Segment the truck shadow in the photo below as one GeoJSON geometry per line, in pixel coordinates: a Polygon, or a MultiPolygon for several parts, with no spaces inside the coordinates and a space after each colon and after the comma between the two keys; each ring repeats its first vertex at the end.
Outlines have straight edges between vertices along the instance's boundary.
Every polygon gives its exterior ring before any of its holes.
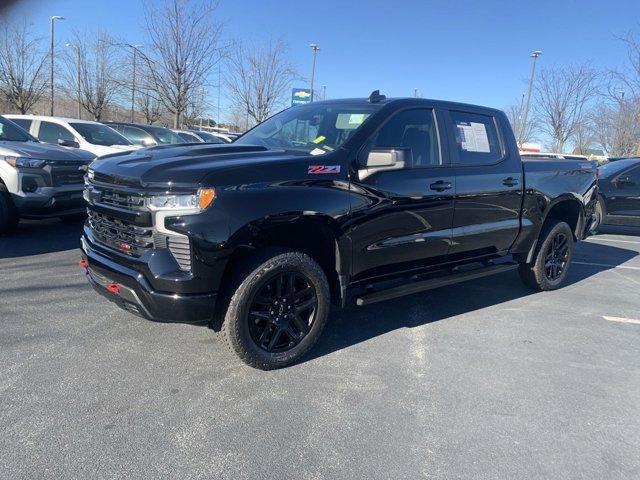
{"type": "MultiPolygon", "coordinates": [[[[527,288],[520,282],[518,273],[514,271],[456,285],[437,289],[363,307],[352,307],[342,310],[335,309],[331,313],[328,324],[318,343],[302,361],[308,361],[374,338],[400,328],[412,328],[521,298],[538,293],[527,288]]],[[[576,250],[573,260],[581,264],[574,265],[571,269],[565,286],[576,284],[603,271],[611,269],[623,264],[638,255],[636,251],[605,245],[587,242],[581,242],[576,250]]]]}
{"type": "Polygon", "coordinates": [[[40,220],[42,221],[21,220],[16,231],[0,236],[0,259],[21,257],[69,250],[79,248],[83,222],[79,221],[71,223],[66,223],[56,219],[40,220]]]}

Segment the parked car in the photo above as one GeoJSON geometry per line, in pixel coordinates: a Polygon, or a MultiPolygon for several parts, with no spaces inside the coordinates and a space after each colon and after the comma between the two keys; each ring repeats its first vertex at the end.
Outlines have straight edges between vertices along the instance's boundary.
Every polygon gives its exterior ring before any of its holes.
{"type": "Polygon", "coordinates": [[[121,122],[103,122],[107,125],[116,130],[135,145],[146,147],[158,145],[164,145],[188,143],[170,129],[160,126],[121,122]]]}
{"type": "Polygon", "coordinates": [[[67,118],[33,115],[26,115],[8,114],[4,116],[10,119],[19,125],[40,141],[40,142],[85,150],[99,156],[133,150],[138,148],[117,132],[101,123],[90,121],[67,118]]]}
{"type": "Polygon", "coordinates": [[[16,124],[0,115],[0,233],[13,229],[18,223],[20,218],[42,218],[56,216],[64,218],[76,217],[85,214],[83,195],[85,167],[94,159],[95,155],[80,149],[70,149],[42,143],[16,124]]]}
{"type": "Polygon", "coordinates": [[[605,225],[640,226],[640,157],[617,160],[612,163],[608,163],[600,167],[599,190],[598,200],[596,208],[597,225],[605,225]]]}
{"type": "Polygon", "coordinates": [[[173,129],[175,130],[171,130],[178,135],[184,142],[189,143],[204,143],[204,140],[203,140],[194,133],[186,130],[179,130],[173,129]]]}
{"type": "Polygon", "coordinates": [[[212,133],[199,130],[189,130],[189,132],[195,135],[203,141],[203,142],[217,144],[229,143],[231,142],[217,135],[212,133]]]}
{"type": "Polygon", "coordinates": [[[589,234],[597,192],[596,170],[590,162],[561,160],[522,161],[506,114],[490,108],[417,98],[387,99],[376,91],[367,99],[319,101],[287,109],[252,129],[232,144],[152,149],[101,161],[89,168],[87,191],[89,218],[82,239],[82,263],[95,290],[126,310],[150,319],[170,321],[208,321],[234,353],[251,366],[264,369],[281,367],[297,360],[314,345],[325,325],[330,305],[363,305],[518,268],[524,284],[541,291],[559,288],[567,276],[575,243],[589,234]]]}

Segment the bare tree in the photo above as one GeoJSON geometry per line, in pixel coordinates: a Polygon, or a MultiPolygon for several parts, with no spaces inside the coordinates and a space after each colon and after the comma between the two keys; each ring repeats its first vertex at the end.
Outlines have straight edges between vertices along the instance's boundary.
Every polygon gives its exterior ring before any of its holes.
{"type": "Polygon", "coordinates": [[[192,93],[192,97],[188,103],[183,116],[183,123],[189,127],[195,126],[198,121],[202,121],[208,109],[207,96],[205,88],[201,88],[192,93]]]}
{"type": "Polygon", "coordinates": [[[210,0],[196,3],[191,0],[165,0],[161,6],[154,2],[148,2],[145,6],[145,17],[149,48],[149,55],[141,55],[149,73],[149,81],[158,98],[172,115],[174,128],[179,128],[195,92],[206,84],[208,76],[220,60],[221,54],[218,43],[222,26],[214,21],[213,16],[218,1],[210,0]]]}
{"type": "Polygon", "coordinates": [[[572,138],[574,146],[573,153],[581,155],[588,155],[588,150],[591,149],[595,141],[594,132],[595,134],[595,128],[592,119],[591,112],[585,112],[581,118],[577,123],[575,127],[574,134],[572,138]]]}
{"type": "Polygon", "coordinates": [[[617,156],[640,155],[640,36],[631,32],[620,38],[626,47],[627,55],[627,62],[622,68],[609,71],[609,82],[607,86],[607,96],[612,104],[611,109],[615,112],[611,117],[614,122],[610,153],[617,156]]]}
{"type": "Polygon", "coordinates": [[[43,52],[42,39],[33,36],[25,22],[14,24],[4,21],[0,27],[0,91],[11,107],[24,114],[41,98],[48,84],[46,66],[47,54],[43,52]]]}
{"type": "Polygon", "coordinates": [[[281,40],[270,43],[263,47],[247,47],[240,43],[236,44],[232,50],[228,60],[227,74],[225,80],[232,104],[239,110],[245,112],[251,120],[258,123],[263,121],[277,110],[284,105],[285,96],[291,85],[292,80],[297,77],[296,70],[287,59],[285,45],[281,40]]]}
{"type": "Polygon", "coordinates": [[[529,118],[526,125],[524,123],[524,112],[525,108],[524,99],[524,94],[522,100],[518,103],[512,104],[505,109],[505,112],[510,122],[516,138],[520,144],[529,142],[533,140],[536,127],[537,129],[535,118],[529,118]]]}
{"type": "Polygon", "coordinates": [[[158,99],[154,97],[152,93],[147,90],[143,92],[136,97],[136,106],[138,110],[144,117],[146,123],[150,125],[159,120],[163,116],[164,112],[162,103],[158,99]]]}
{"type": "Polygon", "coordinates": [[[596,97],[599,91],[598,75],[596,71],[587,65],[570,66],[559,68],[542,69],[536,81],[535,89],[536,93],[536,101],[535,110],[541,129],[551,137],[553,149],[562,153],[568,141],[574,137],[592,100],[596,97]]]}
{"type": "Polygon", "coordinates": [[[126,83],[119,75],[120,70],[119,66],[125,62],[120,58],[121,52],[107,34],[99,33],[95,38],[90,38],[86,35],[76,32],[73,36],[72,46],[74,52],[68,51],[65,57],[65,83],[69,95],[78,96],[82,107],[93,116],[96,121],[100,121],[106,109],[114,103],[126,83]]]}

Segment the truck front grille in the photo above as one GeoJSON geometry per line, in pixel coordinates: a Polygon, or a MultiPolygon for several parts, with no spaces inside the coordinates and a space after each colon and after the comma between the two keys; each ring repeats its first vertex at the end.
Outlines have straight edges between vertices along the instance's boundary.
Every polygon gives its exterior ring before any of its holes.
{"type": "MultiPolygon", "coordinates": [[[[88,210],[89,224],[97,241],[109,247],[137,258],[150,249],[168,249],[181,271],[190,272],[192,267],[191,256],[191,245],[188,237],[177,233],[168,235],[157,231],[152,224],[143,225],[135,224],[123,219],[114,210],[114,214],[103,213],[94,210],[90,206],[88,210]]],[[[90,185],[89,188],[91,192],[92,203],[106,207],[114,207],[120,210],[138,211],[148,211],[145,202],[145,197],[139,194],[113,190],[102,186],[90,185]]]]}
{"type": "Polygon", "coordinates": [[[52,186],[75,185],[79,185],[83,184],[85,172],[76,168],[72,169],[55,169],[51,171],[52,179],[52,186]]]}
{"type": "Polygon", "coordinates": [[[127,254],[138,257],[148,250],[153,248],[153,228],[137,226],[123,220],[88,209],[89,224],[96,240],[110,247],[127,254]]]}
{"type": "Polygon", "coordinates": [[[125,194],[110,190],[103,190],[101,196],[101,203],[121,208],[136,210],[145,210],[144,197],[141,196],[125,194]]]}

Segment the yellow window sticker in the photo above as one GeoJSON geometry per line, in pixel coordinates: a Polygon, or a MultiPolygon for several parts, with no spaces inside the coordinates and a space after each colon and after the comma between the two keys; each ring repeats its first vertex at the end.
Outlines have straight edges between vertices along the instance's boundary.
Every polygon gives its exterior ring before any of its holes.
{"type": "Polygon", "coordinates": [[[318,135],[313,141],[314,144],[318,144],[326,140],[326,137],[321,135],[318,135]]]}

